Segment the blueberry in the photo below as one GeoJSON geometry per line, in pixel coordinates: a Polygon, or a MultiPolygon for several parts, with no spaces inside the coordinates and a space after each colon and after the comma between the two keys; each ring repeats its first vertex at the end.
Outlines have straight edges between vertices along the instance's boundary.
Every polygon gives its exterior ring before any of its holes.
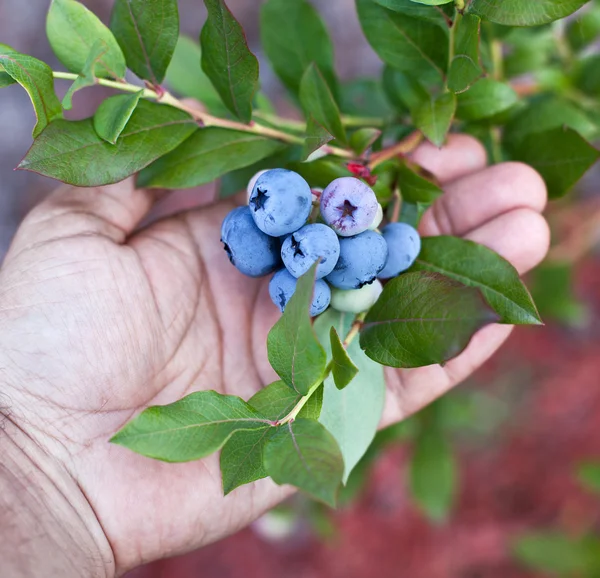
{"type": "Polygon", "coordinates": [[[278,239],[265,234],[257,228],[251,215],[249,207],[238,207],[230,212],[224,219],[221,229],[221,240],[232,264],[241,272],[252,277],[258,277],[266,275],[278,268],[281,264],[280,253],[280,243],[278,239]]]}
{"type": "Polygon", "coordinates": [[[266,172],[258,177],[249,200],[249,205],[255,222],[259,229],[269,235],[276,237],[292,233],[302,227],[309,217],[312,207],[312,192],[307,182],[297,173],[283,169],[274,169],[266,172]]]}
{"type": "Polygon", "coordinates": [[[381,232],[387,243],[389,255],[385,266],[378,276],[382,279],[387,279],[395,277],[410,268],[419,254],[421,247],[421,242],[419,234],[412,226],[404,223],[392,223],[385,226],[381,232]]]}
{"type": "Polygon", "coordinates": [[[263,175],[264,173],[268,172],[268,169],[263,169],[254,174],[249,181],[247,185],[247,198],[249,202],[249,200],[252,193],[255,185],[259,177],[263,175]]]}
{"type": "Polygon", "coordinates": [[[383,291],[382,283],[377,279],[373,283],[366,285],[359,289],[345,290],[333,288],[331,298],[331,306],[338,311],[358,314],[368,310],[373,306],[383,291]]]}
{"type": "MultiPolygon", "coordinates": [[[[269,292],[271,299],[276,306],[283,312],[289,300],[295,292],[297,283],[297,279],[290,274],[286,269],[281,269],[274,275],[269,284],[269,292]]],[[[331,291],[329,286],[323,280],[319,279],[315,283],[313,299],[310,309],[310,315],[314,317],[326,310],[330,303],[331,297],[331,291]]]]}
{"type": "Polygon", "coordinates": [[[335,268],[325,279],[335,287],[342,289],[358,289],[374,281],[385,265],[388,255],[387,245],[382,235],[373,231],[366,231],[358,235],[340,239],[340,256],[335,268]]]}
{"type": "Polygon", "coordinates": [[[321,214],[324,220],[328,224],[342,237],[353,236],[359,234],[368,229],[375,219],[378,211],[378,201],[373,191],[363,182],[353,177],[343,177],[334,180],[326,187],[321,196],[320,206],[321,214]]]}
{"type": "Polygon", "coordinates": [[[317,280],[329,274],[336,265],[340,252],[340,244],[337,236],[333,230],[324,224],[309,224],[288,236],[282,245],[281,254],[283,262],[287,269],[294,277],[298,278],[309,270],[318,258],[322,259],[317,268],[317,280]]]}

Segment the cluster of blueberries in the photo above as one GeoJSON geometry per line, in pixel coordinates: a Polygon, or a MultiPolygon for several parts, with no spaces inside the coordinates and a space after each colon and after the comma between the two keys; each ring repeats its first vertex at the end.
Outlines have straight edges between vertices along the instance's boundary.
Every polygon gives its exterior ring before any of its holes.
{"type": "Polygon", "coordinates": [[[380,279],[390,279],[408,269],[418,256],[421,244],[418,232],[406,223],[390,223],[379,232],[383,211],[372,189],[355,177],[336,178],[324,190],[312,189],[298,173],[284,169],[273,169],[256,174],[248,184],[249,204],[230,211],[222,224],[221,240],[232,264],[242,273],[251,277],[259,277],[275,272],[269,284],[271,300],[283,311],[296,288],[297,280],[319,259],[310,315],[317,316],[331,305],[339,311],[358,313],[368,310],[377,300],[382,290],[380,279]]]}

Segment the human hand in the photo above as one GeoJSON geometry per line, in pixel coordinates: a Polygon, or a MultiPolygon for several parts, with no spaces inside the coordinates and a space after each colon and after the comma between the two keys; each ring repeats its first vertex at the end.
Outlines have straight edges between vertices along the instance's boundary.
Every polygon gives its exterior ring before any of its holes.
{"type": "MultiPolygon", "coordinates": [[[[266,335],[279,315],[268,296],[268,279],[246,279],[229,264],[219,242],[221,221],[234,204],[230,201],[182,213],[133,232],[155,201],[154,192],[133,189],[130,181],[100,190],[62,188],[32,211],[20,227],[0,272],[0,365],[4,391],[10,402],[11,420],[44,450],[45,456],[68,474],[94,510],[93,520],[86,514],[86,523],[102,529],[103,558],[114,560],[118,574],[147,561],[197,548],[240,529],[290,492],[267,479],[242,487],[223,498],[217,455],[187,464],[169,464],[153,461],[108,443],[108,439],[145,406],[170,403],[194,391],[210,389],[247,398],[275,378],[266,356],[266,335]]],[[[540,214],[547,200],[543,180],[530,168],[514,163],[486,168],[483,147],[467,136],[454,136],[441,151],[425,143],[414,154],[414,160],[438,176],[447,192],[424,217],[420,231],[425,235],[450,234],[465,236],[496,250],[523,273],[543,259],[549,243],[548,227],[540,214]]],[[[388,399],[384,424],[404,419],[467,377],[503,343],[511,328],[498,325],[480,330],[464,353],[446,365],[402,371],[387,369],[388,399]]]]}

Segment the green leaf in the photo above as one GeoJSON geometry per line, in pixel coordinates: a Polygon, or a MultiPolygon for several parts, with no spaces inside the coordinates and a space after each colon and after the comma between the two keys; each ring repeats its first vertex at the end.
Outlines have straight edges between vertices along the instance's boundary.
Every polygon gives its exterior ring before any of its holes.
{"type": "Polygon", "coordinates": [[[306,70],[301,80],[299,97],[307,118],[311,116],[318,123],[337,139],[343,143],[346,142],[346,134],[341,119],[340,113],[332,93],[316,64],[312,63],[306,70]]]}
{"type": "Polygon", "coordinates": [[[405,115],[409,110],[413,110],[429,99],[430,97],[426,89],[414,78],[389,66],[385,66],[383,73],[383,87],[389,101],[400,115],[405,115]]]}
{"type": "Polygon", "coordinates": [[[274,421],[281,419],[288,415],[297,404],[301,400],[302,396],[289,387],[285,382],[278,380],[260,390],[248,400],[248,404],[266,417],[274,421]]]}
{"type": "Polygon", "coordinates": [[[128,66],[139,78],[150,81],[153,85],[159,85],[163,80],[176,46],[179,33],[179,16],[177,4],[177,0],[115,0],[111,17],[110,27],[124,54],[128,66]]]}
{"type": "Polygon", "coordinates": [[[397,169],[399,186],[401,190],[402,200],[412,203],[418,203],[429,206],[438,198],[443,194],[443,190],[436,184],[418,174],[405,164],[401,164],[397,169]]]}
{"type": "Polygon", "coordinates": [[[323,402],[323,392],[324,388],[322,383],[311,395],[298,414],[297,418],[303,418],[317,420],[319,419],[323,402]]]}
{"type": "Polygon", "coordinates": [[[583,462],[578,465],[576,474],[579,481],[586,489],[590,490],[596,494],[600,494],[600,462],[594,461],[595,462],[590,461],[586,462],[583,462]]]}
{"type": "Polygon", "coordinates": [[[325,128],[314,119],[312,115],[309,115],[307,121],[306,136],[301,156],[301,160],[305,160],[314,152],[329,142],[334,138],[325,128]]]}
{"type": "MultiPolygon", "coordinates": [[[[16,81],[8,73],[4,72],[4,69],[0,61],[0,88],[6,87],[16,83],[16,81]]],[[[0,54],[7,55],[16,52],[11,47],[5,44],[0,43],[0,54]]]]}
{"type": "Polygon", "coordinates": [[[18,168],[38,173],[77,186],[97,186],[118,182],[133,174],[176,147],[194,132],[197,126],[191,117],[178,109],[141,100],[122,133],[116,145],[109,144],[97,135],[91,118],[79,121],[54,120],[36,140],[18,168]]]}
{"type": "Polygon", "coordinates": [[[344,389],[354,378],[359,371],[346,351],[334,326],[330,328],[330,341],[332,353],[332,373],[335,384],[338,389],[344,389]]]}
{"type": "Polygon", "coordinates": [[[375,79],[368,79],[364,78],[351,81],[343,84],[340,96],[340,109],[344,114],[375,118],[380,119],[389,117],[393,115],[393,111],[387,100],[381,83],[375,79]]]}
{"type": "Polygon", "coordinates": [[[95,71],[99,62],[104,58],[109,48],[103,40],[99,40],[94,43],[91,49],[85,64],[80,74],[70,87],[62,101],[63,107],[67,110],[72,109],[72,100],[74,93],[86,87],[93,86],[96,82],[95,71]]]}
{"type": "MultiPolygon", "coordinates": [[[[355,0],[359,18],[363,31],[369,43],[384,62],[403,72],[412,72],[421,76],[432,75],[439,78],[443,77],[448,62],[448,29],[428,21],[410,17],[405,11],[401,13],[389,10],[377,4],[372,0],[355,0]]],[[[418,7],[413,4],[414,8],[436,12],[430,8],[418,7]]]]}
{"type": "Polygon", "coordinates": [[[513,551],[515,557],[525,565],[539,571],[549,572],[554,575],[567,576],[596,576],[600,570],[600,544],[594,536],[584,536],[580,538],[571,538],[566,535],[555,532],[540,532],[527,534],[518,539],[514,544],[513,551]]]}
{"type": "Polygon", "coordinates": [[[487,302],[500,317],[499,322],[510,324],[541,324],[541,320],[530,294],[520,279],[517,271],[509,262],[487,247],[462,238],[445,236],[423,238],[421,252],[411,271],[429,271],[442,274],[466,285],[480,289],[487,302]]]}
{"type": "Polygon", "coordinates": [[[128,448],[138,453],[152,458],[170,462],[185,462],[202,458],[211,454],[219,449],[235,431],[263,428],[270,423],[268,419],[255,410],[238,397],[218,394],[212,390],[193,393],[174,403],[164,406],[154,406],[145,410],[121,429],[110,441],[128,448]]]}
{"type": "Polygon", "coordinates": [[[455,501],[458,482],[458,466],[451,446],[445,438],[442,430],[437,424],[424,421],[416,440],[410,465],[409,475],[411,495],[420,509],[433,521],[440,522],[447,520],[455,501]]]}
{"type": "Polygon", "coordinates": [[[299,418],[280,427],[267,443],[264,450],[264,467],[270,477],[278,484],[291,484],[306,492],[315,498],[331,506],[335,506],[336,498],[342,477],[344,466],[342,455],[334,437],[319,422],[303,418],[299,418]]]}
{"type": "Polygon", "coordinates": [[[244,32],[241,26],[231,13],[223,0],[204,0],[208,13],[208,17],[201,34],[202,58],[202,68],[211,81],[227,107],[241,120],[246,123],[250,122],[252,114],[252,104],[255,93],[258,87],[259,64],[256,58],[249,50],[244,32]]]}
{"type": "Polygon", "coordinates": [[[523,110],[512,118],[503,131],[503,144],[510,153],[516,149],[521,141],[530,134],[566,126],[578,132],[585,138],[592,138],[596,132],[596,127],[594,123],[582,110],[572,103],[557,95],[549,95],[534,100],[523,110]]]}
{"type": "Polygon", "coordinates": [[[595,97],[600,96],[600,54],[593,54],[578,61],[575,77],[575,85],[585,93],[595,97]]]}
{"type": "Polygon", "coordinates": [[[161,158],[141,173],[138,178],[138,185],[143,187],[158,188],[189,188],[208,183],[230,171],[250,165],[271,155],[285,146],[280,142],[246,132],[237,131],[216,127],[200,128],[173,152],[161,158]]]}
{"type": "MultiPolygon", "coordinates": [[[[327,378],[324,385],[323,404],[319,420],[336,439],[344,459],[344,473],[343,482],[346,483],[350,474],[364,455],[375,437],[383,411],[386,391],[383,367],[367,357],[360,347],[357,338],[349,344],[347,351],[359,371],[351,382],[342,391],[336,387],[333,376],[327,378]]],[[[347,336],[355,317],[347,313],[338,312],[330,308],[315,320],[315,330],[327,352],[331,355],[330,331],[333,326],[340,335],[347,336]]]]}
{"type": "MultiPolygon", "coordinates": [[[[447,22],[444,17],[444,13],[437,10],[433,10],[423,5],[429,3],[425,2],[417,2],[414,0],[373,0],[378,4],[383,7],[409,17],[423,20],[434,23],[443,28],[447,28],[447,22]]],[[[441,5],[447,2],[440,2],[441,5]]]]}
{"type": "Polygon", "coordinates": [[[270,331],[267,340],[268,358],[273,368],[286,384],[302,395],[306,395],[310,389],[322,381],[325,372],[327,360],[325,351],[317,339],[310,320],[309,309],[313,294],[317,261],[309,271],[300,277],[294,294],[288,303],[282,316],[270,331]]]}
{"type": "Polygon", "coordinates": [[[479,50],[481,21],[479,17],[470,14],[466,14],[455,22],[456,29],[455,50],[455,54],[451,62],[448,74],[448,89],[457,94],[467,90],[483,73],[480,63],[479,50]]]}
{"type": "Polygon", "coordinates": [[[577,51],[581,50],[596,41],[600,33],[600,5],[597,4],[592,6],[585,12],[579,15],[568,23],[566,32],[567,38],[572,47],[577,51]]]}
{"type": "Polygon", "coordinates": [[[337,95],[337,81],[334,67],[333,46],[325,26],[320,16],[313,6],[305,0],[268,0],[260,9],[260,27],[262,46],[277,75],[288,90],[295,96],[299,94],[302,77],[310,64],[316,63],[333,95],[337,95]]]}
{"type": "Polygon", "coordinates": [[[569,326],[580,327],[585,327],[589,319],[589,311],[585,304],[578,299],[574,292],[573,263],[567,262],[557,262],[545,261],[532,272],[532,294],[539,311],[543,318],[551,318],[569,326]]]}
{"type": "Polygon", "coordinates": [[[443,192],[439,186],[423,177],[410,168],[406,164],[402,164],[397,168],[398,182],[402,198],[400,221],[409,224],[415,228],[417,228],[424,213],[443,192]]]}
{"type": "MultiPolygon", "coordinates": [[[[258,429],[235,432],[224,445],[220,457],[220,464],[224,494],[226,495],[238,487],[268,477],[263,465],[263,452],[265,444],[277,430],[271,426],[266,426],[258,429]]],[[[291,389],[283,381],[277,381],[260,390],[247,403],[258,412],[270,420],[275,421],[283,418],[288,415],[300,400],[301,396],[291,389]]]]}
{"type": "Polygon", "coordinates": [[[220,180],[219,197],[224,198],[245,190],[252,176],[261,170],[275,168],[285,167],[291,162],[299,161],[301,157],[301,147],[297,146],[288,146],[282,148],[274,154],[246,167],[232,171],[222,176],[220,180]]]}
{"type": "Polygon", "coordinates": [[[351,148],[357,155],[361,155],[363,153],[381,136],[382,132],[380,129],[366,127],[357,130],[351,135],[349,143],[351,148]]]}
{"type": "Polygon", "coordinates": [[[552,58],[558,56],[555,34],[549,26],[542,28],[513,28],[505,41],[509,53],[505,57],[504,66],[506,78],[511,78],[531,72],[540,71],[548,66],[552,58]]]}
{"type": "Polygon", "coordinates": [[[454,0],[410,0],[413,2],[431,6],[436,6],[440,5],[447,4],[453,1],[454,0]]]}
{"type": "Polygon", "coordinates": [[[460,354],[466,347],[474,333],[483,327],[498,320],[497,316],[485,301],[479,289],[468,286],[441,275],[427,272],[414,272],[401,275],[388,283],[378,301],[369,311],[361,332],[360,344],[370,358],[384,365],[401,368],[411,368],[444,363],[460,354]]]}
{"type": "Polygon", "coordinates": [[[37,122],[33,131],[33,138],[37,137],[49,123],[62,116],[62,107],[54,91],[54,83],[52,71],[48,65],[30,56],[0,48],[0,65],[4,71],[24,88],[29,95],[35,111],[37,122]]]}
{"type": "Polygon", "coordinates": [[[483,78],[472,85],[468,91],[457,95],[457,117],[463,120],[475,121],[491,117],[507,110],[517,103],[519,99],[517,94],[509,84],[497,81],[490,78],[483,78]]]}
{"type": "Polygon", "coordinates": [[[208,77],[201,68],[201,52],[200,45],[189,37],[180,35],[172,60],[166,73],[166,82],[173,90],[181,96],[194,98],[204,105],[209,112],[215,115],[223,117],[229,114],[220,97],[208,77]]]}
{"type": "Polygon", "coordinates": [[[99,78],[124,78],[126,70],[125,57],[112,33],[93,13],[80,3],[74,0],[52,0],[46,23],[46,30],[49,42],[56,56],[69,70],[78,74],[82,73],[88,57],[95,43],[99,40],[103,41],[107,47],[107,51],[97,64],[93,74],[99,78]]]}
{"type": "Polygon", "coordinates": [[[545,180],[550,198],[555,199],[565,195],[600,157],[600,152],[596,149],[575,131],[570,128],[557,128],[527,135],[513,148],[512,153],[513,158],[528,164],[535,168],[545,180]]]}
{"type": "Polygon", "coordinates": [[[353,176],[346,166],[329,158],[325,158],[310,162],[294,162],[288,163],[287,168],[298,173],[313,187],[319,187],[324,188],[334,179],[347,176],[353,176]]]}
{"type": "Polygon", "coordinates": [[[431,142],[437,146],[441,146],[445,143],[446,136],[450,128],[456,109],[456,96],[449,92],[438,96],[430,95],[428,99],[412,110],[412,118],[415,125],[431,142]]]}
{"type": "Polygon", "coordinates": [[[276,428],[269,426],[250,430],[235,431],[224,445],[220,455],[220,464],[223,492],[226,496],[238,487],[268,477],[263,465],[263,454],[266,443],[276,433],[276,428]]]}
{"type": "Polygon", "coordinates": [[[521,0],[473,0],[470,6],[470,11],[489,21],[508,26],[533,26],[545,24],[565,17],[573,13],[590,0],[537,0],[533,1],[521,0]]]}
{"type": "Polygon", "coordinates": [[[95,130],[99,137],[112,144],[115,144],[125,128],[138,104],[143,93],[143,90],[136,93],[127,95],[117,95],[104,100],[100,105],[95,113],[93,121],[95,130]]]}

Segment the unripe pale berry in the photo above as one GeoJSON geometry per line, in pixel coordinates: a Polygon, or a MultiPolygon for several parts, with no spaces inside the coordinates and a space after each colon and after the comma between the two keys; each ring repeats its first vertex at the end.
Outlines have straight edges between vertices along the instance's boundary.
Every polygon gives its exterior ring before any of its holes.
{"type": "Polygon", "coordinates": [[[373,283],[365,285],[361,289],[346,290],[338,289],[334,287],[331,292],[331,306],[338,311],[357,314],[369,310],[375,303],[383,291],[383,287],[380,281],[376,279],[373,283]]]}

